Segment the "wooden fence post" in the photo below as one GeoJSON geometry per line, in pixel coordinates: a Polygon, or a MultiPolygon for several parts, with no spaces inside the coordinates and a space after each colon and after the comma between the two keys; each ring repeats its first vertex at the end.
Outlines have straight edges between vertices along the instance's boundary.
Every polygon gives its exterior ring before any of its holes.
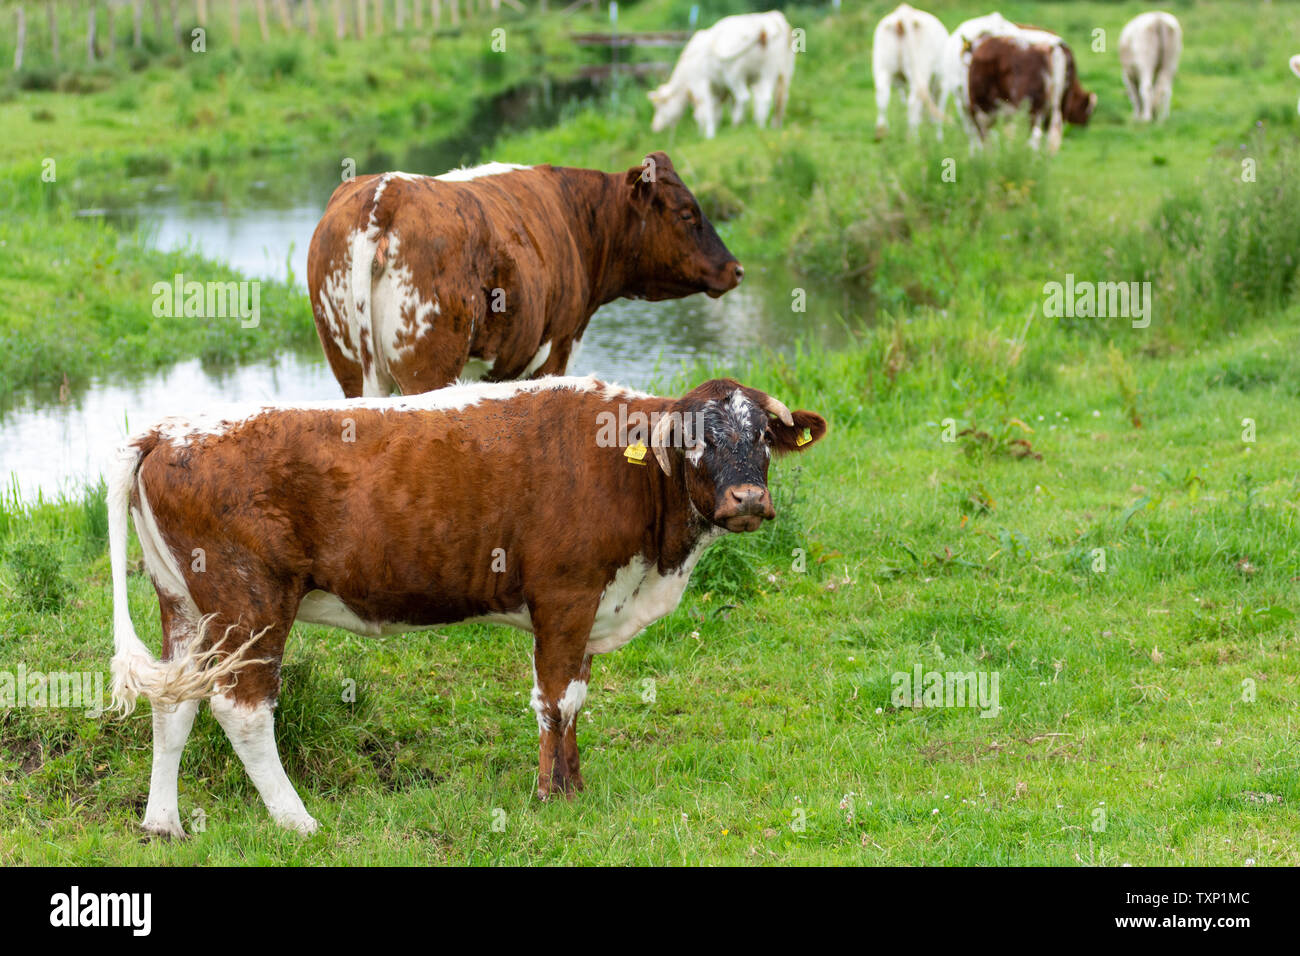
{"type": "Polygon", "coordinates": [[[52,0],[46,0],[47,19],[51,38],[51,46],[53,61],[56,68],[59,64],[59,42],[57,18],[55,8],[52,0]]]}
{"type": "Polygon", "coordinates": [[[178,4],[178,0],[170,0],[170,18],[171,18],[174,41],[176,46],[181,46],[183,42],[182,37],[182,29],[178,4]]]}
{"type": "Polygon", "coordinates": [[[283,29],[288,33],[292,33],[292,22],[287,4],[287,0],[276,0],[276,6],[278,15],[283,29]]]}
{"type": "Polygon", "coordinates": [[[269,40],[269,31],[267,17],[266,0],[255,0],[256,10],[261,38],[264,43],[269,40]]]}
{"type": "Polygon", "coordinates": [[[319,29],[318,13],[317,6],[317,0],[305,0],[307,8],[307,27],[309,36],[313,39],[317,38],[319,29]]]}
{"type": "Polygon", "coordinates": [[[238,47],[240,36],[240,0],[229,0],[230,4],[231,24],[231,32],[232,46],[238,47]]]}
{"type": "Polygon", "coordinates": [[[196,11],[196,18],[199,25],[206,28],[207,24],[207,0],[197,0],[196,11]]]}
{"type": "Polygon", "coordinates": [[[133,0],[133,48],[139,50],[142,46],[142,42],[143,4],[143,0],[133,0]]]}
{"type": "Polygon", "coordinates": [[[89,6],[87,17],[87,65],[93,65],[95,61],[96,23],[96,5],[93,1],[89,6]]]}
{"type": "Polygon", "coordinates": [[[24,7],[20,3],[16,10],[17,27],[16,32],[16,42],[13,68],[15,72],[21,71],[22,66],[26,35],[26,23],[24,7]]]}
{"type": "Polygon", "coordinates": [[[384,0],[374,0],[374,31],[376,36],[382,35],[384,27],[383,23],[384,5],[384,0]]]}
{"type": "Polygon", "coordinates": [[[366,10],[367,0],[356,0],[357,36],[358,40],[364,40],[366,33],[366,10]]]}
{"type": "Polygon", "coordinates": [[[335,31],[336,39],[342,41],[346,36],[346,17],[344,9],[344,0],[333,0],[333,6],[335,18],[335,31]]]}

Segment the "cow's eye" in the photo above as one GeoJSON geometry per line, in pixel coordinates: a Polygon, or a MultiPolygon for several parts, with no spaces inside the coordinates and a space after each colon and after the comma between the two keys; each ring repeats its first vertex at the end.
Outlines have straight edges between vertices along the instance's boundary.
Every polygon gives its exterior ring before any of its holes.
{"type": "Polygon", "coordinates": [[[685,209],[680,214],[680,218],[684,221],[688,222],[693,220],[695,218],[693,210],[685,209]]]}

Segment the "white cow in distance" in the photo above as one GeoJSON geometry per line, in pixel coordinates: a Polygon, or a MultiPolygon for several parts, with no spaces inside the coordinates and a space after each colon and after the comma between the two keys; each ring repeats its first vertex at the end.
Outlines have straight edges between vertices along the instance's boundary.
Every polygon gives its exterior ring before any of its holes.
{"type": "Polygon", "coordinates": [[[761,129],[766,126],[770,114],[776,127],[781,125],[794,68],[795,54],[790,24],[779,10],[726,17],[691,37],[666,83],[647,94],[656,109],[651,128],[656,134],[677,123],[689,102],[704,137],[713,138],[717,131],[721,98],[731,97],[731,120],[737,126],[743,119],[746,107],[752,102],[754,120],[761,129]]]}
{"type": "Polygon", "coordinates": [[[1172,14],[1161,12],[1147,12],[1137,16],[1124,27],[1119,39],[1118,53],[1125,87],[1133,107],[1134,118],[1146,123],[1156,118],[1163,120],[1168,117],[1172,95],[1172,88],[1182,49],[1182,30],[1178,21],[1172,14]]]}
{"type": "MultiPolygon", "coordinates": [[[[1295,74],[1300,78],[1300,53],[1290,58],[1289,63],[1290,67],[1295,74]]],[[[1297,107],[1300,112],[1300,101],[1298,101],[1297,107]]]]}
{"type": "Polygon", "coordinates": [[[931,14],[903,3],[879,22],[873,35],[872,64],[877,110],[876,137],[881,139],[888,129],[887,112],[893,84],[900,81],[908,91],[908,132],[914,134],[920,124],[923,110],[928,111],[942,139],[943,115],[934,103],[939,96],[940,65],[948,34],[941,21],[931,14]]]}

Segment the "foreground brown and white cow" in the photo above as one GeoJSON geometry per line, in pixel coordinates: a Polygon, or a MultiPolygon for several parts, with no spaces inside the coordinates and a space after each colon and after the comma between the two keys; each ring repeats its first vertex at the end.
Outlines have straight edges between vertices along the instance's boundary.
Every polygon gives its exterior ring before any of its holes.
{"type": "Polygon", "coordinates": [[[1138,15],[1123,28],[1119,38],[1118,53],[1124,84],[1132,105],[1134,118],[1144,122],[1167,119],[1170,108],[1173,84],[1183,47],[1182,29],[1176,17],[1166,12],[1151,11],[1138,15]]]}
{"type": "Polygon", "coordinates": [[[202,419],[167,419],[126,443],[109,478],[110,546],[114,603],[113,701],[125,713],[142,694],[153,702],[154,758],[145,830],[182,836],[177,800],[178,764],[201,698],[210,704],[275,820],[305,833],[317,829],[280,764],[272,727],[286,637],[295,619],[377,636],[469,620],[505,623],[534,633],[534,707],[540,734],[539,796],[582,789],[574,720],[585,699],[593,655],[613,651],[676,607],[702,551],[723,533],[753,531],[775,515],[766,483],[770,456],[810,448],[828,429],[824,420],[729,379],[707,381],[679,399],[657,397],[586,378],[547,378],[525,382],[460,385],[417,396],[250,408],[202,419]],[[137,637],[129,614],[126,578],[128,515],[132,516],[162,613],[163,653],[158,661],[137,637]]]}
{"type": "Polygon", "coordinates": [[[615,173],[555,166],[522,167],[496,163],[433,177],[396,172],[358,177],[336,189],[313,236],[308,255],[308,285],[317,330],[332,371],[348,397],[419,393],[447,385],[460,376],[498,380],[563,373],[593,313],[603,304],[622,297],[662,300],[703,292],[716,297],[737,286],[744,271],[717,234],[665,154],[656,151],[642,165],[615,173]]]}
{"type": "Polygon", "coordinates": [[[1079,83],[1073,52],[1057,35],[1036,28],[1017,25],[1013,32],[985,37],[975,44],[970,55],[968,79],[969,114],[981,142],[985,140],[997,114],[1004,110],[1013,110],[1028,101],[1031,127],[1030,147],[1037,149],[1046,129],[1049,152],[1054,153],[1059,149],[1063,131],[1063,121],[1086,126],[1096,106],[1096,94],[1085,91],[1079,83]]]}

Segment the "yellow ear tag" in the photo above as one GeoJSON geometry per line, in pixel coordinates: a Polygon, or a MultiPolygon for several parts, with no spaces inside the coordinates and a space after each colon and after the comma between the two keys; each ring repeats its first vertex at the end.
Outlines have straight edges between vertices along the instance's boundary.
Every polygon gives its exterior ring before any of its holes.
{"type": "Polygon", "coordinates": [[[796,445],[800,447],[809,443],[812,441],[810,433],[810,429],[805,429],[801,435],[796,440],[796,445]]]}
{"type": "Polygon", "coordinates": [[[631,463],[637,465],[645,465],[644,460],[648,450],[646,445],[639,440],[637,443],[627,448],[624,454],[626,459],[631,463]]]}

